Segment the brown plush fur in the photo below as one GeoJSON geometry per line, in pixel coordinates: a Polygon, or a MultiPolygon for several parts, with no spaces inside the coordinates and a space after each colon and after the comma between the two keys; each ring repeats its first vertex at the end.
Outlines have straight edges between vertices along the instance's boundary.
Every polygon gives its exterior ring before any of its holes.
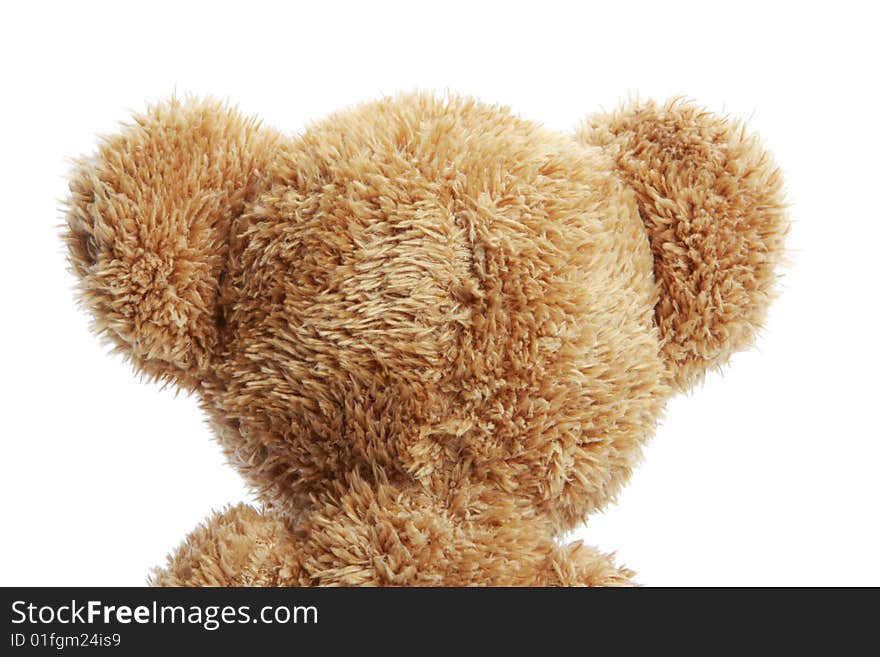
{"type": "Polygon", "coordinates": [[[684,103],[639,106],[591,119],[575,138],[550,132],[500,109],[466,99],[408,95],[365,104],[333,116],[288,139],[218,103],[171,100],[148,111],[79,165],[71,183],[67,239],[85,303],[102,331],[144,372],[197,392],[228,457],[259,494],[267,510],[234,506],[195,530],[152,581],[162,585],[604,585],[629,583],[632,573],[590,547],[558,544],[557,538],[613,499],[626,481],[672,390],[685,388],[751,340],[767,306],[786,228],[778,173],[755,139],[734,124],[684,103]]]}
{"type": "Polygon", "coordinates": [[[464,586],[475,585],[514,586],[627,585],[633,572],[616,566],[611,557],[579,543],[561,547],[548,534],[535,532],[530,524],[512,522],[507,514],[490,523],[487,518],[468,520],[455,517],[426,490],[403,496],[398,489],[384,484],[376,487],[352,476],[335,499],[316,503],[300,528],[274,511],[260,512],[244,504],[216,514],[193,532],[164,569],[156,571],[151,583],[166,586],[192,585],[247,586],[464,586]]]}
{"type": "Polygon", "coordinates": [[[640,214],[648,230],[656,263],[655,272],[661,300],[655,311],[663,355],[675,386],[684,390],[701,380],[706,370],[724,364],[733,352],[748,346],[761,324],[769,302],[787,226],[781,174],[755,136],[747,134],[739,122],[722,120],[694,105],[676,100],[661,106],[650,103],[591,118],[577,136],[583,143],[597,145],[613,152],[620,175],[636,191],[640,214]]]}

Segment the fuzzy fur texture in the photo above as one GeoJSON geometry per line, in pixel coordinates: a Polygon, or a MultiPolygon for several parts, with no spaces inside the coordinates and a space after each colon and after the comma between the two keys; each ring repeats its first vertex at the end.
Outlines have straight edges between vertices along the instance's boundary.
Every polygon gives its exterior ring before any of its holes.
{"type": "Polygon", "coordinates": [[[660,301],[655,311],[662,351],[674,385],[683,391],[702,379],[707,370],[723,365],[733,353],[749,345],[761,325],[771,297],[787,227],[781,173],[756,138],[738,122],[722,120],[693,104],[676,100],[662,106],[651,102],[592,117],[576,136],[582,143],[600,146],[613,153],[620,176],[637,192],[639,211],[650,236],[660,301]]]}
{"type": "Polygon", "coordinates": [[[365,104],[332,116],[297,137],[284,137],[216,102],[172,100],[152,108],[79,165],[72,178],[66,238],[85,304],[102,332],[144,372],[197,392],[226,453],[264,502],[265,511],[239,505],[214,516],[192,533],[152,580],[159,585],[608,585],[629,583],[632,573],[590,547],[558,544],[557,538],[613,499],[627,479],[673,390],[686,388],[751,340],[767,307],[787,225],[777,172],[763,149],[737,125],[684,103],[636,106],[592,119],[571,138],[472,100],[415,94],[365,104]]]}

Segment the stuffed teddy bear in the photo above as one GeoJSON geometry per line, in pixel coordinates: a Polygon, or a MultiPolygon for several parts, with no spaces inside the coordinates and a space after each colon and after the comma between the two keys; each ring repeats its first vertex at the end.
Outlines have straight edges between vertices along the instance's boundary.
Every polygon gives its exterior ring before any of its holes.
{"type": "Polygon", "coordinates": [[[150,580],[155,585],[325,586],[330,585],[625,585],[634,574],[605,553],[560,538],[620,493],[671,394],[686,390],[753,340],[771,298],[788,224],[780,174],[767,152],[741,125],[684,101],[637,103],[589,118],[573,135],[555,133],[500,108],[465,98],[411,94],[366,103],[331,116],[296,137],[286,136],[218,101],[173,99],[151,107],[75,166],[64,231],[82,302],[95,317],[95,328],[128,357],[139,372],[196,394],[227,457],[257,494],[261,506],[238,505],[217,513],[193,531],[150,580]]]}

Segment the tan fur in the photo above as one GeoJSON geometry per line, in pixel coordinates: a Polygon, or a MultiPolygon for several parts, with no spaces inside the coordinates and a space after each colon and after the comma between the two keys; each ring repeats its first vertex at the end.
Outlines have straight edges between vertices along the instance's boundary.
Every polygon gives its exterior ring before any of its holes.
{"type": "Polygon", "coordinates": [[[724,364],[732,353],[749,345],[763,320],[772,292],[787,230],[781,174],[758,140],[736,121],[725,121],[693,104],[676,99],[662,106],[652,103],[633,106],[611,114],[592,117],[577,136],[583,143],[597,145],[613,152],[620,175],[637,192],[640,214],[648,230],[656,263],[655,272],[661,300],[656,309],[662,351],[675,386],[685,390],[701,379],[706,371],[724,364]]]}
{"type": "Polygon", "coordinates": [[[301,137],[285,138],[217,103],[173,100],[151,109],[79,165],[71,183],[67,239],[85,303],[98,324],[142,371],[196,391],[228,456],[266,503],[265,512],[239,505],[215,516],[191,534],[153,581],[168,585],[605,585],[629,583],[632,573],[590,547],[558,544],[556,539],[614,498],[631,473],[673,387],[683,388],[750,340],[764,313],[786,226],[776,172],[753,138],[743,136],[739,126],[682,104],[633,108],[592,120],[572,139],[473,100],[416,94],[361,105],[313,125],[301,137]]]}
{"type": "Polygon", "coordinates": [[[631,585],[632,571],[615,566],[612,557],[578,543],[561,547],[546,533],[534,532],[532,524],[508,522],[499,525],[479,519],[465,520],[454,517],[426,491],[407,496],[388,484],[375,487],[352,477],[335,500],[317,504],[302,527],[296,529],[276,511],[260,512],[244,504],[216,514],[189,535],[164,569],[157,569],[151,581],[153,585],[266,586],[618,586],[631,585]]]}

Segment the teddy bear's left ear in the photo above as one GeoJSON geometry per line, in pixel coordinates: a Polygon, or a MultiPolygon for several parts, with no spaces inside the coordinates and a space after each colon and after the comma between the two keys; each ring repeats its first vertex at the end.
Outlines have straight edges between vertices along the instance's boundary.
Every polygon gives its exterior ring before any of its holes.
{"type": "Polygon", "coordinates": [[[756,137],[748,134],[740,123],[707,112],[692,103],[675,100],[661,106],[652,102],[628,106],[616,112],[591,116],[575,137],[582,143],[603,147],[614,159],[619,176],[635,191],[639,214],[647,230],[654,257],[654,271],[660,297],[654,315],[671,384],[682,390],[701,380],[706,370],[722,365],[732,353],[749,345],[762,322],[772,294],[788,228],[781,174],[756,137]]]}
{"type": "Polygon", "coordinates": [[[278,143],[278,135],[216,100],[170,100],[151,107],[122,128],[121,133],[103,139],[95,156],[79,160],[71,178],[64,236],[73,272],[78,276],[81,301],[95,317],[95,329],[109,338],[145,374],[191,385],[207,368],[217,339],[217,304],[219,280],[227,258],[230,224],[259,186],[278,143]]]}

